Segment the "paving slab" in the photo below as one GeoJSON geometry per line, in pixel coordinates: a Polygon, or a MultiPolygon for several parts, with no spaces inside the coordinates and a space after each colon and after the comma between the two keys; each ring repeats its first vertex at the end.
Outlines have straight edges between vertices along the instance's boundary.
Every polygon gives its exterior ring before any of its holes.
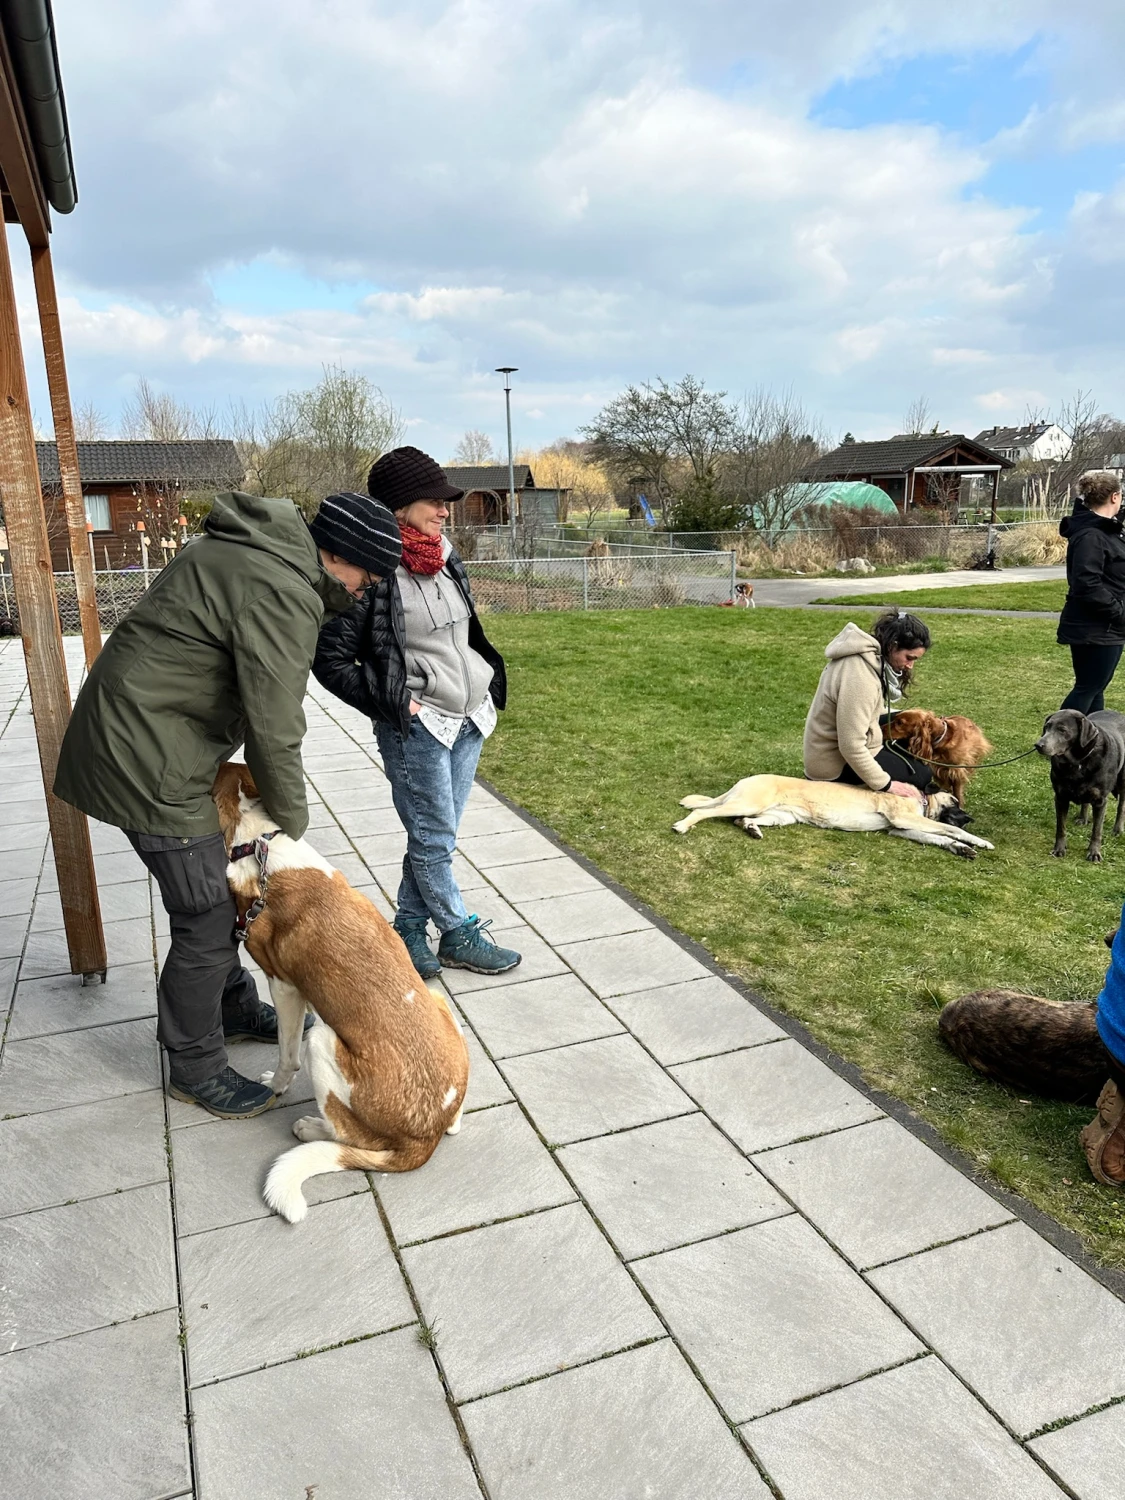
{"type": "Polygon", "coordinates": [[[463,814],[458,829],[459,839],[497,833],[518,832],[529,826],[520,813],[493,799],[485,803],[470,801],[463,814]]]}
{"type": "Polygon", "coordinates": [[[515,1103],[475,1113],[465,1120],[457,1136],[443,1138],[429,1162],[416,1172],[400,1174],[373,1174],[373,1181],[400,1246],[573,1201],[574,1191],[515,1103]]]}
{"type": "Polygon", "coordinates": [[[167,1180],[163,1106],[160,1091],[152,1091],[0,1122],[0,1214],[12,1215],[167,1180]]]}
{"type": "Polygon", "coordinates": [[[1125,1305],[1023,1223],[1015,1223],[869,1272],[870,1281],[994,1411],[1018,1433],[1029,1434],[1051,1422],[1081,1414],[1096,1405],[1125,1395],[1125,1305]]]}
{"type": "Polygon", "coordinates": [[[288,1225],[275,1216],[183,1238],[180,1251],[190,1382],[196,1385],[295,1358],[298,1354],[389,1329],[413,1321],[413,1309],[371,1197],[365,1194],[314,1206],[300,1225],[288,1225]]]}
{"type": "Polygon", "coordinates": [[[494,1106],[512,1099],[511,1090],[471,1030],[465,1030],[465,1036],[470,1064],[469,1084],[464,1105],[465,1114],[494,1106]]]}
{"type": "Polygon", "coordinates": [[[363,778],[318,777],[315,782],[316,787],[326,805],[338,816],[347,818],[352,811],[393,806],[391,787],[381,772],[372,767],[371,772],[363,778]]]}
{"type": "Polygon", "coordinates": [[[610,1007],[663,1065],[674,1064],[783,1038],[785,1033],[722,979],[711,977],[615,996],[610,1007]]]}
{"type": "Polygon", "coordinates": [[[612,1497],[654,1497],[669,1500],[768,1500],[769,1490],[672,1343],[667,1339],[465,1405],[461,1414],[490,1493],[505,1500],[608,1500],[612,1497]]]}
{"type": "Polygon", "coordinates": [[[306,841],[327,860],[332,860],[342,855],[355,853],[356,849],[348,835],[342,830],[334,818],[331,825],[315,829],[310,828],[305,835],[306,841]]]}
{"type": "MultiPolygon", "coordinates": [[[[45,797],[41,796],[17,801],[4,801],[0,806],[0,824],[5,826],[30,822],[46,818],[46,808],[45,797]]],[[[4,756],[9,741],[6,734],[0,744],[0,759],[4,756]]]]}
{"type": "Polygon", "coordinates": [[[20,879],[12,879],[6,878],[0,882],[0,916],[10,919],[31,912],[34,902],[37,880],[32,876],[26,876],[20,879]]]}
{"type": "Polygon", "coordinates": [[[562,974],[513,986],[470,992],[462,996],[462,1009],[494,1058],[504,1058],[621,1033],[624,1027],[574,974],[562,974]]]}
{"type": "MultiPolygon", "coordinates": [[[[24,849],[16,851],[10,851],[4,856],[3,865],[5,883],[26,878],[38,878],[44,866],[43,850],[24,849]]],[[[57,882],[52,869],[45,887],[57,890],[57,882]]]]}
{"type": "Polygon", "coordinates": [[[118,1500],[156,1500],[184,1494],[191,1487],[178,1315],[172,1310],[7,1355],[0,1362],[0,1398],[9,1440],[0,1445],[0,1493],[21,1500],[91,1500],[102,1495],[118,1500]]]}
{"type": "Polygon", "coordinates": [[[366,864],[370,867],[386,865],[402,859],[406,853],[407,845],[407,837],[404,831],[400,828],[395,830],[372,835],[355,835],[353,840],[357,851],[366,864]]]}
{"type": "MultiPolygon", "coordinates": [[[[497,932],[527,926],[518,912],[490,886],[482,883],[473,888],[466,897],[466,904],[470,915],[477,915],[484,921],[490,921],[497,932]]],[[[436,944],[439,934],[435,924],[430,920],[427,930],[431,940],[436,944]]],[[[478,877],[481,882],[485,877],[478,877]]]]}
{"type": "Polygon", "coordinates": [[[794,1214],[633,1263],[633,1269],[730,1419],[738,1423],[907,1359],[923,1350],[919,1341],[809,1225],[794,1214]]]}
{"type": "Polygon", "coordinates": [[[29,918],[23,914],[8,916],[0,916],[0,958],[18,957],[23,953],[29,930],[29,918]]]}
{"type": "Polygon", "coordinates": [[[564,852],[543,835],[532,828],[525,826],[515,831],[471,836],[458,839],[458,846],[463,855],[479,869],[486,872],[494,868],[566,857],[564,852]]]}
{"type": "Polygon", "coordinates": [[[8,822],[0,823],[0,858],[7,852],[24,849],[45,849],[48,833],[48,826],[45,817],[31,822],[8,822]]]}
{"type": "Polygon", "coordinates": [[[161,1083],[154,1021],[140,1020],[8,1043],[0,1067],[0,1116],[35,1113],[151,1089],[161,1083]]]}
{"type": "Polygon", "coordinates": [[[436,1327],[437,1352],[456,1400],[462,1401],[663,1335],[664,1330],[587,1214],[577,1203],[403,1250],[402,1255],[426,1320],[436,1327]]]}
{"type": "Polygon", "coordinates": [[[966,1500],[1059,1500],[1063,1493],[940,1362],[930,1356],[747,1424],[742,1433],[786,1500],[966,1500]]]}
{"type": "MultiPolygon", "coordinates": [[[[199,1128],[172,1131],[172,1144],[178,1232],[182,1237],[270,1215],[261,1193],[267,1171],[277,1157],[298,1144],[291,1130],[296,1118],[317,1113],[315,1105],[296,1103],[244,1121],[222,1121],[199,1110],[208,1122],[199,1128]]],[[[303,1190],[309,1204],[325,1202],[368,1191],[367,1175],[359,1170],[318,1175],[305,1183],[303,1190]]]]}
{"type": "Polygon", "coordinates": [[[557,944],[641,931],[653,931],[652,923],[613,892],[602,889],[546,898],[522,903],[522,917],[550,943],[557,944]]]}
{"type": "Polygon", "coordinates": [[[791,1212],[789,1205],[733,1146],[702,1115],[692,1114],[560,1148],[557,1157],[624,1258],[629,1260],[706,1238],[791,1212]]]}
{"type": "Polygon", "coordinates": [[[562,1143],[594,1136],[693,1111],[693,1103],[629,1035],[620,1035],[505,1060],[503,1072],[548,1142],[562,1143]]]}
{"type": "MultiPolygon", "coordinates": [[[[103,923],[108,962],[111,968],[142,962],[153,963],[153,938],[151,917],[103,923]]],[[[48,931],[32,931],[29,936],[21,969],[21,978],[31,978],[72,972],[65,932],[57,929],[48,931]]]]}
{"type": "Polygon", "coordinates": [[[193,1430],[197,1451],[198,1500],[431,1500],[480,1500],[480,1493],[433,1364],[412,1327],[204,1388],[193,1394],[193,1430]]]}
{"type": "Polygon", "coordinates": [[[493,868],[489,873],[490,882],[518,909],[525,903],[551,896],[560,896],[576,892],[607,889],[603,883],[572,859],[551,858],[515,866],[493,868]]]}
{"type": "Polygon", "coordinates": [[[341,814],[345,819],[348,833],[354,838],[392,833],[401,830],[402,824],[397,812],[391,804],[375,808],[349,809],[341,814]]]}
{"type": "Polygon", "coordinates": [[[14,993],[19,966],[18,958],[0,959],[0,1016],[6,1015],[12,1000],[14,993]]]}
{"type": "Polygon", "coordinates": [[[687,1093],[747,1152],[755,1152],[881,1117],[881,1110],[793,1040],[786,1040],[675,1067],[670,1070],[687,1093]]]}
{"type": "Polygon", "coordinates": [[[1081,1500],[1125,1500],[1125,1406],[1118,1405],[1093,1414],[1032,1441],[1029,1446],[1081,1500]]]}
{"type": "Polygon", "coordinates": [[[155,1016],[156,1010],[156,977],[152,958],[145,962],[110,968],[105,984],[83,985],[80,977],[67,972],[41,978],[21,980],[16,987],[15,1004],[8,1032],[9,1041],[155,1016]]]}
{"type": "Polygon", "coordinates": [[[858,1268],[871,1267],[1011,1220],[1014,1215],[897,1123],[885,1119],[755,1156],[755,1163],[858,1268]]]}
{"type": "MultiPolygon", "coordinates": [[[[137,879],[98,888],[103,922],[115,922],[129,919],[148,918],[153,904],[148,879],[137,879]]],[[[40,913],[39,903],[36,908],[35,921],[44,930],[61,927],[63,923],[60,904],[55,900],[40,913]]],[[[156,899],[158,909],[163,912],[157,892],[156,899]]]]}
{"type": "Polygon", "coordinates": [[[489,935],[497,945],[518,951],[521,955],[521,962],[517,967],[496,975],[485,975],[462,969],[443,969],[442,980],[453,995],[461,995],[480,990],[518,984],[566,972],[566,965],[555,950],[525,926],[489,931],[489,935]]]}
{"type": "Polygon", "coordinates": [[[176,1306],[176,1291],[169,1192],[165,1183],[0,1220],[0,1350],[6,1352],[176,1306]]]}
{"type": "Polygon", "coordinates": [[[657,930],[644,931],[559,946],[559,953],[599,996],[605,998],[708,976],[709,971],[671,939],[657,930]]]}

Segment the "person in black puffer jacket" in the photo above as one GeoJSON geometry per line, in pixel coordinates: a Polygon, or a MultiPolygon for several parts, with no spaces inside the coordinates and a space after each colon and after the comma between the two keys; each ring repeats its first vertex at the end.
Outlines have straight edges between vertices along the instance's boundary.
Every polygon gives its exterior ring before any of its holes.
{"type": "MultiPolygon", "coordinates": [[[[367,592],[364,603],[321,632],[313,667],[316,679],[345,702],[370,716],[396,808],[408,838],[394,924],[422,978],[434,977],[444,965],[497,974],[518,965],[521,955],[496,945],[483,931],[489,924],[467,913],[451,866],[457,833],[484,742],[507,700],[504,660],[486,638],[472,600],[466,569],[443,533],[449,505],[462,497],[431,458],[412,447],[386,453],[372,468],[368,482],[369,494],[393,512],[403,538],[403,565],[367,592]],[[440,935],[436,958],[426,938],[430,920],[440,935]]],[[[370,499],[341,496],[340,501],[370,499]]]]}
{"type": "Polygon", "coordinates": [[[1078,497],[1073,514],[1063,519],[1058,530],[1067,541],[1066,562],[1068,593],[1059,621],[1057,641],[1070,647],[1076,684],[1060,706],[1087,714],[1104,709],[1104,692],[1113,678],[1125,644],[1125,539],[1122,534],[1122,486],[1120,478],[1110,470],[1091,470],[1082,475],[1078,482],[1078,497]]]}

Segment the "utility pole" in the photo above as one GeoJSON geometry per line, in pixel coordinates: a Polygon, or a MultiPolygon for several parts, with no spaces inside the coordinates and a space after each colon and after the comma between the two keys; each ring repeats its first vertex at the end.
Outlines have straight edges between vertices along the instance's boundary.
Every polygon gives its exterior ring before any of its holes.
{"type": "Polygon", "coordinates": [[[516,540],[516,516],[510,397],[511,392],[510,375],[517,372],[518,367],[497,367],[496,372],[504,374],[505,378],[504,386],[506,406],[507,440],[509,483],[508,500],[510,533],[513,559],[517,555],[516,540]]]}

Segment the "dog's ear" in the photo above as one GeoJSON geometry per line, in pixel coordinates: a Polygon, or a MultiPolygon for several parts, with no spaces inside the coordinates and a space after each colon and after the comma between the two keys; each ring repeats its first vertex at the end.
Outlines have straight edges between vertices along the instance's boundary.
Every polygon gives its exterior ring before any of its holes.
{"type": "Polygon", "coordinates": [[[1098,728],[1083,714],[1080,718],[1078,737],[1079,750],[1084,753],[1092,749],[1098,740],[1098,728]]]}

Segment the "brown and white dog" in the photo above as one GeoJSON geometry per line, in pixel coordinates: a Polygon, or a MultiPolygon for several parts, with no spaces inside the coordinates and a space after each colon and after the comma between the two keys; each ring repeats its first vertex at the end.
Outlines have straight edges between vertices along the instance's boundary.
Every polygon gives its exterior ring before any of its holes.
{"type": "MultiPolygon", "coordinates": [[[[271,998],[278,1014],[279,1062],[275,1073],[262,1076],[281,1095],[296,1074],[306,1006],[318,1020],[308,1034],[306,1055],[319,1113],[296,1120],[292,1132],[304,1143],[277,1158],[268,1175],[263,1194],[270,1208],[292,1223],[303,1219],[308,1208],[300,1187],[310,1175],[350,1169],[402,1172],[424,1165],[444,1134],[458,1131],[470,1071],[463,1033],[442,992],[429,989],[416,971],[401,940],[377,910],[306,841],[284,836],[263,806],[248,768],[229,762],[220,769],[212,790],[228,852],[272,833],[267,849],[265,904],[248,928],[245,947],[269,978],[271,998]]],[[[231,860],[226,874],[242,921],[261,893],[257,853],[231,860]]]]}
{"type": "Polygon", "coordinates": [[[940,787],[954,795],[960,807],[964,807],[966,786],[974,773],[973,768],[986,758],[993,748],[980,729],[971,719],[955,715],[941,717],[923,709],[906,709],[893,714],[883,726],[883,740],[901,745],[907,752],[925,761],[932,761],[933,778],[940,787]]]}
{"type": "Polygon", "coordinates": [[[737,821],[752,837],[762,838],[761,828],[801,823],[827,829],[858,832],[878,831],[917,842],[935,845],[971,860],[977,848],[992,849],[994,845],[956,825],[936,821],[936,814],[955,804],[951,793],[941,792],[927,798],[925,812],[915,799],[839,783],[762,774],[743,779],[720,797],[687,796],[679,804],[694,810],[672,826],[676,832],[685,833],[704,818],[728,818],[737,821]]]}

